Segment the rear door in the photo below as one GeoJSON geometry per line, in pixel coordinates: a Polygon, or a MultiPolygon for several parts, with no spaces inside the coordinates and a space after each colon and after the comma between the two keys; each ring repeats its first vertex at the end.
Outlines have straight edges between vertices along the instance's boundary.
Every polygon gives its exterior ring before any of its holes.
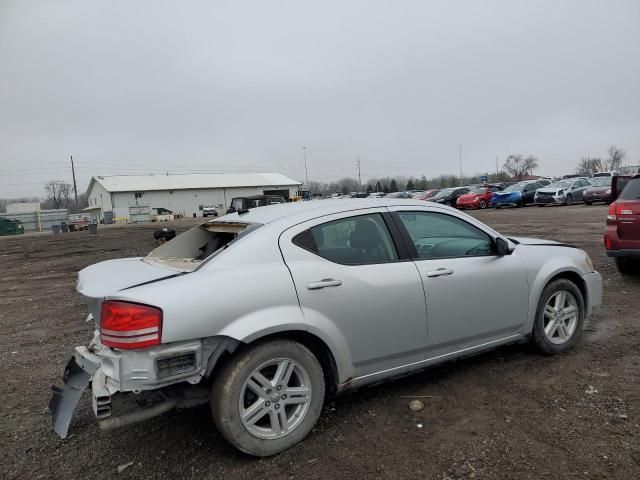
{"type": "Polygon", "coordinates": [[[533,203],[534,199],[534,196],[537,189],[540,188],[540,185],[536,183],[532,183],[534,184],[529,184],[525,185],[525,186],[522,193],[524,203],[533,203]]]}
{"type": "Polygon", "coordinates": [[[574,183],[571,192],[574,198],[574,201],[583,201],[584,192],[591,184],[585,180],[579,180],[574,183]]]}
{"type": "Polygon", "coordinates": [[[417,207],[393,207],[395,221],[404,228],[405,242],[411,245],[410,251],[422,278],[427,305],[428,341],[428,356],[439,355],[499,340],[519,334],[527,320],[529,292],[524,265],[515,251],[512,255],[499,256],[495,254],[492,237],[477,226],[458,216],[449,213],[417,207]]]}
{"type": "Polygon", "coordinates": [[[625,249],[640,249],[640,178],[633,178],[626,186],[616,201],[616,207],[618,230],[618,235],[620,242],[620,248],[625,249]]]}
{"type": "Polygon", "coordinates": [[[385,208],[359,210],[326,216],[300,224],[285,231],[279,241],[283,257],[291,273],[306,322],[312,328],[320,329],[336,341],[351,370],[348,376],[361,376],[423,360],[427,340],[425,300],[421,280],[415,265],[408,257],[407,252],[396,247],[396,243],[402,247],[397,228],[385,208]],[[392,231],[397,238],[394,243],[392,231]]]}

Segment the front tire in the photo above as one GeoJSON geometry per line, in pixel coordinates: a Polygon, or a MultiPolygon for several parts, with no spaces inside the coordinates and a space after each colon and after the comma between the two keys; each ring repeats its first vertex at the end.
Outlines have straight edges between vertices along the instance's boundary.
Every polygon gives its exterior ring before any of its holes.
{"type": "Polygon", "coordinates": [[[547,285],[543,291],[539,300],[532,335],[533,343],[546,354],[553,354],[563,352],[571,348],[580,336],[583,328],[585,311],[584,300],[580,291],[574,283],[566,279],[557,279],[547,285]]]}
{"type": "Polygon", "coordinates": [[[280,339],[250,346],[231,358],[223,367],[213,383],[211,395],[211,412],[216,426],[225,439],[241,451],[251,455],[263,457],[277,454],[297,444],[311,431],[321,413],[325,394],[325,382],[322,367],[312,352],[300,343],[290,340],[280,339]]]}
{"type": "Polygon", "coordinates": [[[479,204],[480,209],[486,209],[487,207],[487,202],[485,200],[481,200],[479,204]]]}
{"type": "Polygon", "coordinates": [[[566,207],[567,206],[571,206],[572,204],[572,199],[571,195],[567,195],[565,202],[566,207]]]}

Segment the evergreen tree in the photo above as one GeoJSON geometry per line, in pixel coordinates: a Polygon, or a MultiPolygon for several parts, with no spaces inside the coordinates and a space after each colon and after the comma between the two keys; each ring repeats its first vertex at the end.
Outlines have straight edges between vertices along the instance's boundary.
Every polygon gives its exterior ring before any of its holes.
{"type": "Polygon", "coordinates": [[[398,192],[398,188],[397,183],[395,179],[392,179],[390,183],[389,192],[398,192]]]}
{"type": "Polygon", "coordinates": [[[416,189],[416,188],[412,179],[409,179],[407,183],[406,189],[410,191],[416,189]]]}

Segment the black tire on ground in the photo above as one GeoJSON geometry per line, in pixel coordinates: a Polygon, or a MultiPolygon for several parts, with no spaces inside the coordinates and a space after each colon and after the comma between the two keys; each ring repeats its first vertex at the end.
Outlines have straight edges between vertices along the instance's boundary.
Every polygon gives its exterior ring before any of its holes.
{"type": "Polygon", "coordinates": [[[498,205],[497,206],[496,204],[495,209],[499,209],[502,207],[498,205]]]}
{"type": "Polygon", "coordinates": [[[485,200],[481,200],[479,205],[480,207],[480,209],[486,209],[487,207],[487,202],[485,200]]]}
{"type": "Polygon", "coordinates": [[[572,281],[563,278],[552,281],[545,287],[540,297],[537,308],[532,333],[532,341],[535,346],[547,355],[564,352],[572,347],[581,335],[584,323],[585,309],[583,297],[579,289],[572,281]],[[576,300],[578,309],[577,325],[570,339],[564,343],[559,345],[549,341],[544,332],[544,309],[551,297],[560,290],[564,290],[570,292],[576,300]]]}
{"type": "Polygon", "coordinates": [[[320,415],[323,406],[325,393],[325,381],[322,367],[312,352],[299,342],[283,339],[278,339],[249,346],[231,358],[218,373],[212,387],[210,404],[213,419],[218,430],[233,446],[248,454],[261,457],[275,455],[297,444],[310,432],[320,415]],[[268,360],[287,358],[299,363],[308,373],[312,392],[310,405],[302,421],[285,436],[272,439],[265,439],[255,436],[246,429],[240,417],[240,397],[245,382],[256,368],[268,360]]]}
{"type": "Polygon", "coordinates": [[[538,207],[543,207],[545,206],[541,204],[537,204],[538,207]]]}
{"type": "Polygon", "coordinates": [[[593,202],[589,201],[585,201],[584,204],[587,206],[591,206],[593,202]]]}
{"type": "Polygon", "coordinates": [[[572,199],[571,195],[567,195],[566,197],[565,204],[567,206],[571,206],[572,204],[572,199]]]}
{"type": "Polygon", "coordinates": [[[524,205],[524,203],[522,202],[518,202],[517,204],[516,202],[516,207],[518,208],[522,208],[524,205]]]}
{"type": "Polygon", "coordinates": [[[636,260],[631,258],[621,257],[616,257],[615,260],[616,266],[618,270],[621,274],[628,275],[640,272],[640,263],[636,260]]]}

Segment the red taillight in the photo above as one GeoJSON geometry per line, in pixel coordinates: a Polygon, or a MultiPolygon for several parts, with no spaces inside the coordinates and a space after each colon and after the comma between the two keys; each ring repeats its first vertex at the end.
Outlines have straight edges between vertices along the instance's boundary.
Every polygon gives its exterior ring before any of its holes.
{"type": "Polygon", "coordinates": [[[155,307],[127,302],[110,300],[103,302],[101,311],[100,328],[101,343],[106,346],[124,349],[131,349],[142,348],[160,344],[162,321],[162,311],[155,307]]]}
{"type": "Polygon", "coordinates": [[[612,249],[612,241],[610,236],[605,234],[604,239],[604,241],[605,249],[610,250],[612,249]]]}
{"type": "Polygon", "coordinates": [[[616,222],[617,220],[617,205],[615,202],[610,204],[607,215],[607,221],[616,222]]]}

